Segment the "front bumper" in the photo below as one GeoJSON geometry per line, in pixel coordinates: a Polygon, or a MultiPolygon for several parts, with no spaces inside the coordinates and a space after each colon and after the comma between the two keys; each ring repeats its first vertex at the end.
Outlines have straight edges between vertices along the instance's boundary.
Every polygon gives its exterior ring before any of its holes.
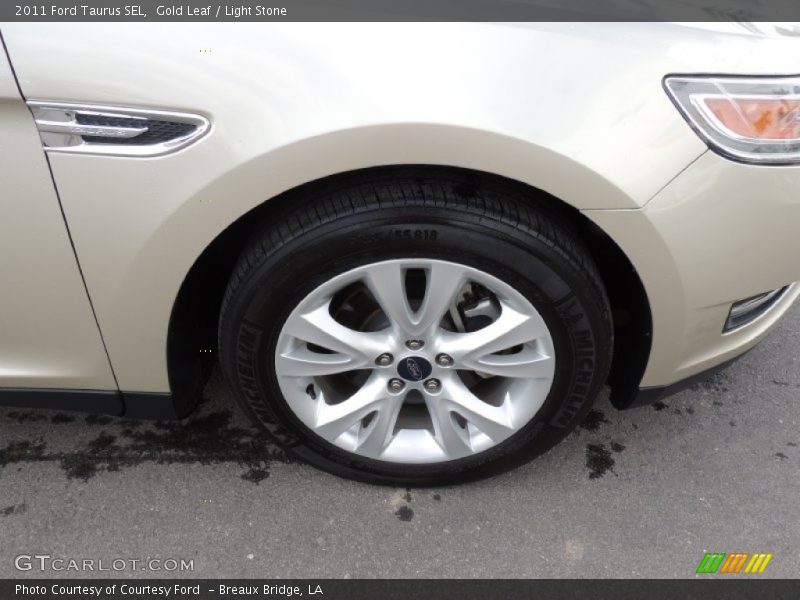
{"type": "Polygon", "coordinates": [[[640,383],[640,392],[663,389],[720,365],[745,352],[763,339],[800,294],[800,286],[794,285],[764,314],[750,323],[723,334],[732,303],[800,281],[800,167],[751,166],[729,161],[708,151],[682,172],[640,210],[588,210],[583,212],[612,237],[633,263],[646,290],[652,314],[652,344],[649,359],[640,383]]]}

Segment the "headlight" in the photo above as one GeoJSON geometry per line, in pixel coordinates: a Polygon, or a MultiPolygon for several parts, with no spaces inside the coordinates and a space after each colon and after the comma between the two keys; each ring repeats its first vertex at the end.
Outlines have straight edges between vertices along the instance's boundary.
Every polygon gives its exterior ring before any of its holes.
{"type": "Polygon", "coordinates": [[[666,89],[680,111],[700,137],[714,150],[732,159],[755,164],[789,164],[800,163],[800,77],[751,77],[695,76],[669,76],[664,79],[666,89]]]}

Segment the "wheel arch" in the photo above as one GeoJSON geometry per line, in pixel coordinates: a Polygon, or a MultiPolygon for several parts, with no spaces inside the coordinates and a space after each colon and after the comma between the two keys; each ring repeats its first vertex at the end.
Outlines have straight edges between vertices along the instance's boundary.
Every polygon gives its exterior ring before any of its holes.
{"type": "Polygon", "coordinates": [[[615,406],[624,408],[629,397],[637,391],[649,358],[652,335],[652,318],[645,288],[630,260],[612,238],[569,203],[527,183],[486,172],[459,167],[423,164],[410,166],[404,164],[373,167],[342,172],[301,184],[259,204],[239,217],[212,240],[194,262],[181,284],[171,311],[167,341],[167,364],[170,387],[177,405],[185,415],[193,409],[215,360],[218,317],[227,283],[238,257],[256,227],[265,220],[279,218],[280,214],[300,202],[312,202],[316,191],[370,178],[388,180],[404,177],[425,178],[429,177],[446,178],[469,187],[492,186],[514,186],[536,205],[570,226],[587,246],[598,267],[611,303],[615,340],[611,371],[608,382],[612,389],[611,399],[615,406]]]}

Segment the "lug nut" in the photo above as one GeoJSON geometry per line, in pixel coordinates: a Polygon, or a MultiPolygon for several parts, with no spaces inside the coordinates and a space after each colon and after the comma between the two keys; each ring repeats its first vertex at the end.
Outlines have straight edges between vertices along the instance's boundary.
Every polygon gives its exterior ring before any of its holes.
{"type": "Polygon", "coordinates": [[[441,387],[441,382],[437,379],[433,378],[425,381],[424,384],[424,388],[430,393],[435,393],[439,391],[441,387]]]}
{"type": "Polygon", "coordinates": [[[453,366],[454,362],[453,358],[447,354],[441,353],[436,356],[436,361],[439,366],[445,367],[449,367],[453,366]]]}
{"type": "Polygon", "coordinates": [[[395,378],[391,378],[388,383],[388,388],[390,392],[396,393],[400,392],[404,388],[405,384],[401,379],[395,378]]]}
{"type": "Polygon", "coordinates": [[[392,354],[388,353],[383,353],[377,357],[375,361],[376,365],[381,366],[388,366],[392,364],[393,358],[392,354]]]}
{"type": "Polygon", "coordinates": [[[412,339],[405,342],[406,347],[411,350],[414,351],[421,349],[424,345],[424,341],[416,339],[412,339]]]}

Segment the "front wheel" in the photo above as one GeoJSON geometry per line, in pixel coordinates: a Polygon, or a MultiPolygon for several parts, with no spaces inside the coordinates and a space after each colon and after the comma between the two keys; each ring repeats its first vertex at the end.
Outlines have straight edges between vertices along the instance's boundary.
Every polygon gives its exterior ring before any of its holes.
{"type": "Polygon", "coordinates": [[[581,421],[608,373],[612,343],[608,301],[595,267],[574,233],[511,189],[483,189],[464,195],[462,182],[417,181],[366,182],[316,195],[257,232],[238,263],[226,294],[220,322],[220,350],[223,367],[247,413],[261,429],[299,458],[335,474],[371,482],[398,485],[448,484],[492,474],[514,467],[549,449],[581,421]]]}

